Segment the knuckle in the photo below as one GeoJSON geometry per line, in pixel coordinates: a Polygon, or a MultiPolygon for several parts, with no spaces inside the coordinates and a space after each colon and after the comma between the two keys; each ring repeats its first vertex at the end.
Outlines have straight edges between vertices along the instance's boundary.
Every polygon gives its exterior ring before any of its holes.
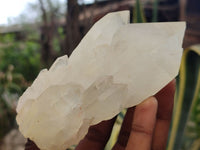
{"type": "Polygon", "coordinates": [[[131,130],[132,132],[136,132],[147,135],[148,136],[152,136],[153,134],[153,129],[149,129],[144,127],[143,125],[133,124],[132,125],[132,129],[131,130]]]}

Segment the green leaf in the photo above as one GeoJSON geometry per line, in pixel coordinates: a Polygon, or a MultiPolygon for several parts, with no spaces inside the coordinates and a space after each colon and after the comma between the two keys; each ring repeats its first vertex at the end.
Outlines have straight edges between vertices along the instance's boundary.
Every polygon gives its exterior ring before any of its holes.
{"type": "Polygon", "coordinates": [[[107,142],[106,146],[104,150],[111,150],[115,144],[118,138],[119,133],[121,128],[122,123],[127,110],[125,108],[123,111],[118,114],[120,115],[118,115],[112,130],[112,132],[108,142],[107,142]]]}
{"type": "Polygon", "coordinates": [[[137,0],[135,5],[133,17],[135,17],[133,19],[134,23],[142,23],[146,22],[145,16],[144,15],[144,11],[141,5],[140,0],[137,0]]]}
{"type": "Polygon", "coordinates": [[[181,64],[180,70],[178,78],[178,83],[174,110],[173,116],[173,120],[171,126],[171,130],[168,142],[168,146],[167,150],[176,150],[180,149],[183,140],[184,130],[186,126],[186,124],[188,120],[188,116],[191,114],[192,110],[198,101],[198,97],[200,90],[200,45],[196,45],[186,49],[183,54],[181,64]]]}
{"type": "Polygon", "coordinates": [[[158,20],[158,10],[159,0],[154,0],[153,4],[152,17],[152,22],[157,22],[158,20]]]}

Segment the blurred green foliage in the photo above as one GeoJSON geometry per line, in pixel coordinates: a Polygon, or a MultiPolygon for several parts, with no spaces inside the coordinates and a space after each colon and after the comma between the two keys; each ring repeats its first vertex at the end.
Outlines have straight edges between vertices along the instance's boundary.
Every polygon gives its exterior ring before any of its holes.
{"type": "Polygon", "coordinates": [[[200,93],[199,91],[198,99],[195,104],[193,109],[192,110],[187,124],[186,127],[184,134],[182,149],[185,150],[189,149],[190,146],[190,150],[199,150],[200,148],[200,93]]]}
{"type": "Polygon", "coordinates": [[[14,68],[13,72],[16,73],[22,73],[24,77],[27,81],[31,81],[35,78],[38,73],[40,69],[40,60],[39,47],[40,47],[38,43],[29,40],[23,41],[16,41],[16,38],[14,34],[7,34],[3,36],[0,36],[0,40],[3,45],[3,46],[0,47],[1,52],[0,53],[0,62],[1,60],[0,66],[0,70],[4,72],[5,72],[8,66],[8,65],[12,64],[14,68]]]}
{"type": "MultiPolygon", "coordinates": [[[[15,35],[13,34],[3,34],[5,35],[0,35],[0,140],[9,130],[15,126],[15,118],[16,114],[15,110],[18,98],[33,80],[37,75],[40,69],[40,60],[39,45],[38,43],[31,40],[26,40],[18,41],[15,35]]],[[[29,37],[32,38],[32,35],[29,37]]]]}
{"type": "Polygon", "coordinates": [[[4,134],[6,134],[9,130],[11,128],[14,126],[15,118],[15,110],[14,110],[16,103],[16,99],[18,98],[18,94],[15,94],[20,91],[20,86],[15,83],[12,82],[13,78],[13,73],[12,75],[13,67],[11,64],[6,71],[4,74],[4,72],[0,72],[0,139],[2,138],[4,134]],[[14,94],[11,94],[12,93],[14,94]]]}

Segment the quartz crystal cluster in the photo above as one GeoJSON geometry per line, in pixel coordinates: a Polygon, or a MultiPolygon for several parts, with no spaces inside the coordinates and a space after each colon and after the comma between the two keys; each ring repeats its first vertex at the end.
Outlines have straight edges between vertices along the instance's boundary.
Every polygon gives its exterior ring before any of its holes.
{"type": "Polygon", "coordinates": [[[122,11],[108,14],[98,21],[85,36],[69,58],[65,55],[56,60],[49,70],[45,69],[41,71],[33,83],[24,93],[19,100],[17,108],[17,123],[22,134],[26,137],[34,141],[41,150],[64,150],[68,147],[79,142],[84,137],[88,130],[89,126],[96,124],[104,120],[110,119],[120,112],[122,109],[136,105],[148,97],[156,93],[173,79],[178,73],[182,52],[182,44],[185,28],[185,22],[153,23],[129,24],[129,11],[122,11]]]}

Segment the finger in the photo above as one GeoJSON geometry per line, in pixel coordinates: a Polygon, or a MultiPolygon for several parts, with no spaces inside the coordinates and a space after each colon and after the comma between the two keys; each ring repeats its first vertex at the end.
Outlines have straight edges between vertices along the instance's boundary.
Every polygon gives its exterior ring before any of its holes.
{"type": "Polygon", "coordinates": [[[174,101],[175,87],[175,80],[172,80],[171,82],[156,94],[155,96],[158,101],[158,107],[159,105],[158,110],[157,117],[163,119],[170,119],[172,114],[172,110],[174,101]]]}
{"type": "Polygon", "coordinates": [[[113,148],[113,150],[124,150],[126,147],[130,134],[131,128],[133,118],[134,108],[136,107],[131,107],[133,108],[129,108],[127,111],[122,124],[121,129],[119,134],[118,139],[116,143],[113,148]]]}
{"type": "Polygon", "coordinates": [[[107,121],[103,121],[100,123],[96,125],[90,127],[87,134],[84,139],[80,141],[80,142],[76,148],[76,150],[103,150],[110,136],[113,126],[114,123],[116,119],[116,117],[112,119],[107,121]]]}
{"type": "Polygon", "coordinates": [[[153,149],[160,150],[166,149],[167,140],[168,136],[169,129],[172,115],[174,98],[175,88],[175,80],[174,80],[171,82],[164,88],[155,95],[158,101],[158,106],[157,119],[154,132],[152,145],[153,149]]]}
{"type": "Polygon", "coordinates": [[[136,106],[134,114],[131,132],[130,136],[128,141],[126,150],[150,150],[151,148],[152,137],[154,129],[155,121],[156,121],[157,105],[157,100],[154,98],[156,97],[151,97],[149,98],[137,106],[136,106]]]}
{"type": "Polygon", "coordinates": [[[28,139],[26,144],[25,145],[25,150],[40,150],[36,145],[34,142],[29,139],[28,139]]]}

